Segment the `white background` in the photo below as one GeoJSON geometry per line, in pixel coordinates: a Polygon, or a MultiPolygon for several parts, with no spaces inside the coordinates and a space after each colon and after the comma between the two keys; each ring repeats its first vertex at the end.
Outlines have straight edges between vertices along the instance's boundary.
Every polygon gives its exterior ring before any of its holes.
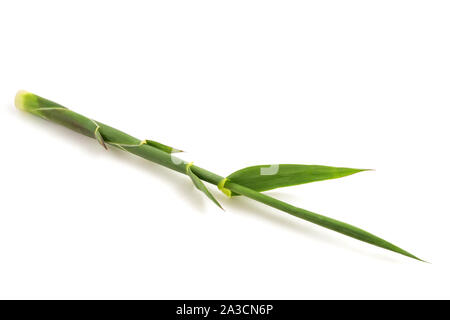
{"type": "Polygon", "coordinates": [[[14,1],[0,3],[0,132],[1,136],[0,181],[0,298],[193,298],[288,298],[450,298],[449,203],[450,5],[447,1],[14,1]],[[422,263],[354,240],[243,198],[228,199],[210,186],[227,211],[223,214],[182,175],[116,150],[104,151],[97,142],[13,108],[14,95],[19,88],[31,91],[138,137],[157,140],[188,151],[182,157],[223,176],[248,165],[274,163],[318,164],[377,169],[349,177],[277,190],[269,193],[293,204],[364,228],[432,263],[422,263]]]}

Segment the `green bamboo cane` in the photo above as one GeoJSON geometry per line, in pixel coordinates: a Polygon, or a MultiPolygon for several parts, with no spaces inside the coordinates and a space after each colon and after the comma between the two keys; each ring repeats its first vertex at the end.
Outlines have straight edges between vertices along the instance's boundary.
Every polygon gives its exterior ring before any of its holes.
{"type": "Polygon", "coordinates": [[[202,168],[186,162],[174,156],[173,153],[179,151],[163,144],[154,141],[138,139],[112,127],[74,112],[61,105],[26,91],[19,91],[16,96],[15,103],[17,108],[53,122],[57,123],[84,135],[96,139],[106,150],[108,145],[118,148],[181,173],[190,176],[195,186],[204,193],[220,207],[222,207],[203,184],[201,180],[211,183],[229,195],[233,194],[245,196],[249,198],[285,212],[294,216],[370,244],[422,261],[421,259],[389,242],[359,228],[343,222],[296,207],[233,181],[202,168]]]}

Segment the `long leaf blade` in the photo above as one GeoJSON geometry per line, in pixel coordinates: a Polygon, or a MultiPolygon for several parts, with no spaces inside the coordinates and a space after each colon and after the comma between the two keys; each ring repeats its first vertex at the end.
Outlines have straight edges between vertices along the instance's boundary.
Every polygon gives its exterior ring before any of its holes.
{"type": "Polygon", "coordinates": [[[356,169],[341,167],[334,167],[318,165],[280,164],[278,165],[260,165],[248,167],[237,171],[229,175],[227,179],[235,183],[239,184],[257,191],[265,191],[278,188],[308,183],[313,182],[339,178],[354,174],[368,169],[356,169]]]}
{"type": "Polygon", "coordinates": [[[192,171],[190,167],[189,163],[186,167],[186,170],[187,174],[191,179],[195,187],[202,192],[212,201],[221,209],[223,210],[222,206],[220,204],[211,193],[200,179],[192,171]]]}
{"type": "Polygon", "coordinates": [[[417,260],[425,262],[425,261],[403,249],[379,237],[364,230],[349,224],[294,206],[287,203],[258,192],[238,184],[229,181],[226,186],[239,194],[244,195],[252,199],[263,203],[292,215],[318,225],[356,239],[403,255],[417,260]]]}

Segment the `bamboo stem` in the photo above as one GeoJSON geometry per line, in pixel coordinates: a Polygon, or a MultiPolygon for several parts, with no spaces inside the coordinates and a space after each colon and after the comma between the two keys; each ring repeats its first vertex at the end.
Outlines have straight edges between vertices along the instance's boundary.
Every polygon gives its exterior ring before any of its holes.
{"type": "MultiPolygon", "coordinates": [[[[96,121],[74,112],[54,102],[24,91],[18,91],[15,104],[18,108],[48,120],[62,125],[68,128],[95,139],[106,148],[105,144],[119,148],[150,161],[154,162],[183,174],[187,173],[187,162],[157,147],[160,143],[152,144],[143,143],[147,140],[141,140],[100,122],[96,121]]],[[[225,187],[233,192],[247,197],[302,219],[367,243],[422,261],[423,261],[410,253],[368,232],[343,222],[318,214],[299,208],[228,180],[224,181],[224,177],[194,165],[189,165],[190,170],[200,179],[217,186],[225,187]]]]}

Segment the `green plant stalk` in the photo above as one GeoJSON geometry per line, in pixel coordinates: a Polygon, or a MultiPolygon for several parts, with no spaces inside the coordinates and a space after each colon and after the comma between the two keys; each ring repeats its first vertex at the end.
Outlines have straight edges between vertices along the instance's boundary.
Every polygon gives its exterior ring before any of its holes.
{"type": "Polygon", "coordinates": [[[19,91],[15,101],[16,107],[20,109],[50,121],[57,123],[91,138],[97,139],[102,146],[110,145],[131,153],[150,161],[154,162],[183,174],[187,174],[188,169],[200,179],[217,186],[228,189],[234,193],[242,195],[302,219],[367,243],[422,261],[421,259],[387,241],[361,229],[346,223],[299,208],[264,194],[230,181],[221,176],[202,168],[186,162],[152,145],[147,144],[143,141],[100,122],[90,119],[56,103],[25,91],[19,91]]]}

